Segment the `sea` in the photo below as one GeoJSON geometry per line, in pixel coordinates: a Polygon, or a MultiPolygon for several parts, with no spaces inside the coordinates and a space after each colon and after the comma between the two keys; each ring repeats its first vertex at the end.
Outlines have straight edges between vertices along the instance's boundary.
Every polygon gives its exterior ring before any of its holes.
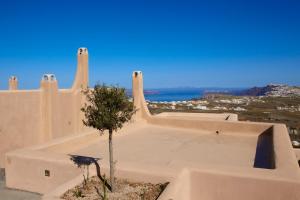
{"type": "Polygon", "coordinates": [[[186,101],[194,99],[199,99],[208,93],[224,93],[233,94],[238,92],[239,91],[243,90],[243,88],[163,88],[161,89],[145,89],[144,92],[145,99],[149,101],[155,102],[155,101],[159,102],[166,101],[164,102],[181,101],[186,101]]]}

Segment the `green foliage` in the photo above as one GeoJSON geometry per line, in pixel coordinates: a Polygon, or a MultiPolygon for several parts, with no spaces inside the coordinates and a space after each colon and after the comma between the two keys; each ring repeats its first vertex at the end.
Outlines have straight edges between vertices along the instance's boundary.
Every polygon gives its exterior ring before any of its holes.
{"type": "Polygon", "coordinates": [[[121,88],[116,86],[111,86],[109,87],[104,84],[102,85],[96,84],[93,90],[88,88],[82,92],[86,95],[87,102],[81,110],[85,113],[85,120],[83,120],[84,125],[95,128],[101,131],[108,130],[115,131],[123,126],[124,123],[130,120],[132,116],[136,111],[132,102],[129,101],[125,88],[121,88]]]}
{"type": "Polygon", "coordinates": [[[102,85],[96,84],[93,90],[87,89],[83,91],[86,97],[87,102],[81,110],[85,113],[85,118],[83,121],[84,125],[97,129],[103,133],[104,130],[109,130],[109,149],[110,175],[111,191],[114,192],[114,169],[113,150],[113,146],[112,137],[113,131],[117,131],[117,129],[122,128],[123,124],[131,119],[132,116],[136,111],[134,107],[133,102],[130,102],[126,92],[125,88],[121,88],[116,86],[111,86],[109,87],[104,84],[102,85]]]}
{"type": "Polygon", "coordinates": [[[71,155],[70,153],[70,160],[72,160],[77,167],[83,169],[84,185],[84,186],[86,185],[88,180],[89,180],[89,167],[92,163],[96,164],[99,159],[100,158],[86,157],[88,156],[71,155]],[[86,171],[86,175],[85,177],[84,171],[86,171]]]}

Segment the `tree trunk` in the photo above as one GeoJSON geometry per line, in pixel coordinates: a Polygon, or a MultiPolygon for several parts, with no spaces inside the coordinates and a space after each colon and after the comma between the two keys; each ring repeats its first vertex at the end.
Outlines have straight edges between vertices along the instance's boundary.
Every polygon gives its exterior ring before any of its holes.
{"type": "Polygon", "coordinates": [[[111,191],[114,192],[115,190],[114,175],[114,167],[113,152],[113,148],[112,137],[113,131],[111,130],[109,130],[109,152],[110,168],[110,177],[111,187],[111,191]]]}

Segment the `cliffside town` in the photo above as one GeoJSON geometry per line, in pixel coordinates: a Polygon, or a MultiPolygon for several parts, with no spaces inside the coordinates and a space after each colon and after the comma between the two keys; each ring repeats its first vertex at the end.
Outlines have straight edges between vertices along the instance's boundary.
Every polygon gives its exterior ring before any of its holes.
{"type": "Polygon", "coordinates": [[[282,97],[289,97],[300,96],[300,87],[294,86],[290,86],[282,84],[270,84],[264,87],[254,87],[240,92],[236,93],[236,95],[243,96],[263,96],[282,97]]]}

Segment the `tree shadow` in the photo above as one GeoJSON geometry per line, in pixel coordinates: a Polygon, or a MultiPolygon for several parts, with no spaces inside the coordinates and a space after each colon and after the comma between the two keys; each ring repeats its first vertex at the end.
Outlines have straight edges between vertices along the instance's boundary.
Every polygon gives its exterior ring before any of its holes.
{"type": "Polygon", "coordinates": [[[104,185],[111,191],[111,187],[108,183],[107,181],[101,174],[100,166],[98,162],[101,158],[88,157],[88,156],[75,155],[67,154],[70,156],[70,160],[73,161],[76,166],[80,168],[83,166],[86,166],[88,170],[88,168],[91,164],[95,164],[97,177],[101,180],[104,185]]]}

